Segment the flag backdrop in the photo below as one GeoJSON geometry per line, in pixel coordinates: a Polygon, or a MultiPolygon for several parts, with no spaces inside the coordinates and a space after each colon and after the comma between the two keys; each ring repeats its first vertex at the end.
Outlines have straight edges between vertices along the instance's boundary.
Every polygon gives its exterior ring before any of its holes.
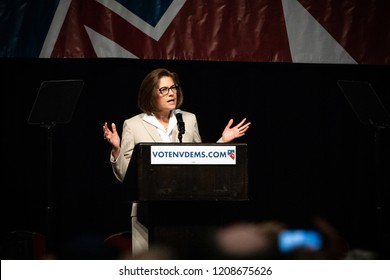
{"type": "Polygon", "coordinates": [[[317,63],[362,64],[390,64],[390,0],[141,0],[60,0],[54,1],[2,0],[0,5],[1,57],[81,58],[114,57],[149,59],[166,59],[189,60],[317,63]]]}

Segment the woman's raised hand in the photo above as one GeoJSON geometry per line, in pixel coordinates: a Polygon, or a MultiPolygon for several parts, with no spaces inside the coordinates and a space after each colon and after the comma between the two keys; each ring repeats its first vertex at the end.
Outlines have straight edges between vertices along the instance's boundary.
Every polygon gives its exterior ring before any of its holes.
{"type": "Polygon", "coordinates": [[[117,132],[116,126],[115,123],[112,123],[111,126],[111,131],[106,121],[103,126],[103,135],[104,139],[108,141],[112,146],[115,149],[119,149],[120,145],[120,138],[117,132]]]}
{"type": "Polygon", "coordinates": [[[233,127],[231,127],[233,123],[233,119],[230,119],[222,134],[222,139],[224,143],[226,143],[230,142],[236,138],[243,136],[247,130],[248,130],[251,123],[249,122],[245,123],[246,119],[245,117],[242,121],[233,127]]]}

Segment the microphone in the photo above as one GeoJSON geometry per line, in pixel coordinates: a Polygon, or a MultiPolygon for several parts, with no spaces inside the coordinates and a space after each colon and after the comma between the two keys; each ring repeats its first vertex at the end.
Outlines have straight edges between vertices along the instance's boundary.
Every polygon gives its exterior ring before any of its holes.
{"type": "Polygon", "coordinates": [[[185,132],[185,124],[183,120],[181,110],[176,110],[176,116],[178,128],[179,135],[178,133],[179,142],[182,143],[182,136],[185,132]]]}

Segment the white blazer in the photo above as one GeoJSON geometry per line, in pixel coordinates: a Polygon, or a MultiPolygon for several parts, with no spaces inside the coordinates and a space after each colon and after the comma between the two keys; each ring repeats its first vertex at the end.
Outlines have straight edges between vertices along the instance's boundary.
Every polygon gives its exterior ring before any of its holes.
{"type": "MultiPolygon", "coordinates": [[[[119,181],[123,182],[134,148],[136,144],[144,142],[163,142],[160,135],[155,126],[149,123],[144,120],[145,112],[124,120],[121,141],[121,146],[119,155],[116,160],[114,158],[110,152],[110,160],[114,174],[119,181]]],[[[195,143],[201,143],[201,138],[199,131],[196,116],[195,114],[181,110],[182,115],[185,126],[185,132],[183,135],[182,142],[195,143]]],[[[179,142],[178,135],[178,129],[176,125],[172,132],[172,142],[179,142]]]]}

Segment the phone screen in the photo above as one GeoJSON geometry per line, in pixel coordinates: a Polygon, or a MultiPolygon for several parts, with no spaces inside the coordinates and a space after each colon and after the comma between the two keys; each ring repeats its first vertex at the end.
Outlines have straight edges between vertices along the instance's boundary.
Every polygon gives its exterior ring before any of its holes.
{"type": "Polygon", "coordinates": [[[287,253],[299,248],[301,248],[309,250],[316,251],[321,249],[323,244],[323,237],[318,231],[312,230],[295,229],[293,230],[285,230],[280,233],[278,237],[278,244],[280,252],[287,253]]]}

